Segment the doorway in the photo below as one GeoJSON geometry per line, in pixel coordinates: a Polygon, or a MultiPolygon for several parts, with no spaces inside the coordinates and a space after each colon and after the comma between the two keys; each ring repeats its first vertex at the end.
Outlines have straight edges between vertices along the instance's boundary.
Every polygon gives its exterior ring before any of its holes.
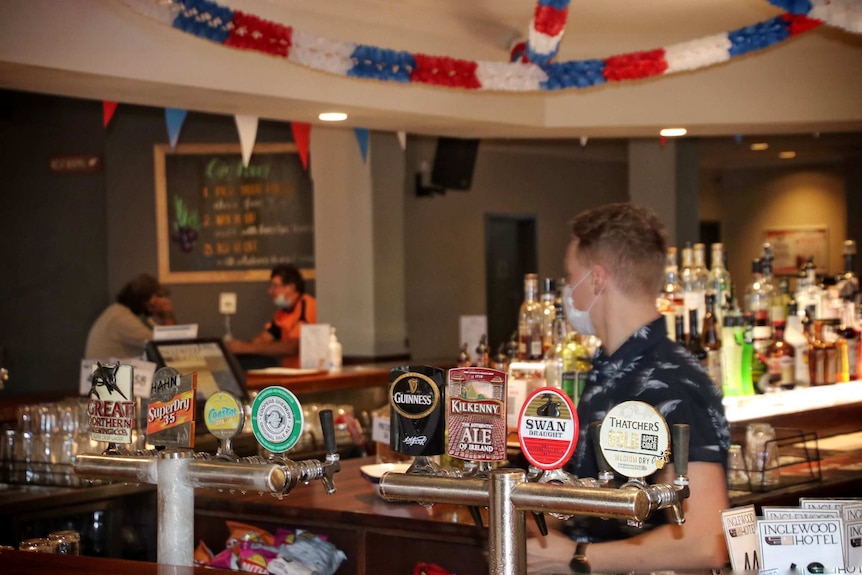
{"type": "Polygon", "coordinates": [[[486,214],[485,222],[486,266],[486,307],[488,331],[488,341],[493,355],[501,343],[508,341],[517,328],[519,310],[524,297],[523,284],[525,273],[537,273],[536,224],[535,216],[486,214]]]}

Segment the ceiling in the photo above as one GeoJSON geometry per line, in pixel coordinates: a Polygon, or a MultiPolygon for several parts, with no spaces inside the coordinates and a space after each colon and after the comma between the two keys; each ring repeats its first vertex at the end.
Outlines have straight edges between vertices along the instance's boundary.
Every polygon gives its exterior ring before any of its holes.
{"type": "MultiPolygon", "coordinates": [[[[325,108],[346,110],[352,118],[344,125],[428,135],[493,138],[497,145],[513,146],[526,137],[532,146],[567,154],[620,153],[609,138],[654,137],[659,127],[678,121],[689,127],[690,135],[702,137],[701,155],[721,155],[736,166],[752,160],[746,144],[764,134],[775,134],[770,150],[792,145],[812,161],[834,161],[848,150],[858,150],[862,121],[862,37],[827,26],[774,48],[707,69],[660,78],[550,94],[490,94],[335,77],[260,54],[232,50],[195,39],[129,10],[121,0],[81,0],[60,4],[52,0],[3,0],[0,4],[0,87],[147,105],[317,123],[317,113],[325,108]],[[588,153],[580,143],[580,137],[589,137],[588,153]]],[[[526,39],[536,0],[219,0],[234,8],[326,38],[433,55],[506,62],[513,43],[526,39]]],[[[556,60],[598,58],[698,39],[762,21],[781,13],[766,0],[595,0],[570,3],[567,27],[556,60]]]]}

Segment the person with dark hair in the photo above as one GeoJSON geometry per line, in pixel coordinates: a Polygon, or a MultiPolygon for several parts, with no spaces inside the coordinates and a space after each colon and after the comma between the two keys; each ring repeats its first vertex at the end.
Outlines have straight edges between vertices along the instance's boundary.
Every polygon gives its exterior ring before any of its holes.
{"type": "MultiPolygon", "coordinates": [[[[574,518],[565,525],[556,525],[546,537],[532,537],[527,541],[529,573],[591,572],[610,573],[668,570],[689,571],[724,567],[728,559],[719,512],[729,507],[726,477],[726,462],[730,436],[719,387],[715,386],[702,366],[684,347],[668,339],[666,325],[655,304],[663,280],[666,243],[664,228],[652,211],[629,204],[611,204],[581,213],[572,221],[572,237],[566,253],[567,284],[563,299],[569,321],[581,335],[597,335],[602,343],[593,358],[593,367],[578,404],[580,432],[576,450],[567,468],[578,477],[597,477],[598,465],[588,431],[591,422],[602,420],[611,407],[632,399],[653,405],[671,426],[678,423],[691,425],[688,474],[691,494],[684,504],[685,524],[678,525],[664,521],[663,511],[655,513],[643,530],[631,530],[621,521],[574,518]]],[[[673,464],[654,475],[650,480],[669,484],[674,478],[673,464]]]]}
{"type": "Polygon", "coordinates": [[[142,357],[147,342],[152,339],[154,325],[172,325],[176,323],[172,302],[168,299],[169,291],[152,276],[144,273],[131,280],[120,290],[115,302],[108,306],[90,327],[85,349],[85,357],[90,359],[131,358],[142,357]]]}
{"type": "Polygon", "coordinates": [[[236,355],[251,355],[282,358],[284,365],[293,367],[298,366],[299,344],[301,324],[317,323],[316,299],[305,291],[305,281],[299,270],[293,265],[286,264],[277,266],[272,270],[268,293],[277,310],[272,320],[265,325],[263,330],[250,341],[231,339],[224,342],[228,349],[236,355]]]}

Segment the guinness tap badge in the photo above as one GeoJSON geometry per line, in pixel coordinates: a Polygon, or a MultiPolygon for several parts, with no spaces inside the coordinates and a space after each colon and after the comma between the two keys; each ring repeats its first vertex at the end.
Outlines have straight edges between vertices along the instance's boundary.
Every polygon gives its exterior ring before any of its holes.
{"type": "Polygon", "coordinates": [[[390,447],[395,451],[413,456],[426,456],[443,454],[444,448],[445,419],[443,409],[445,396],[444,383],[444,370],[425,366],[404,366],[390,370],[389,396],[391,413],[390,424],[390,447]]]}

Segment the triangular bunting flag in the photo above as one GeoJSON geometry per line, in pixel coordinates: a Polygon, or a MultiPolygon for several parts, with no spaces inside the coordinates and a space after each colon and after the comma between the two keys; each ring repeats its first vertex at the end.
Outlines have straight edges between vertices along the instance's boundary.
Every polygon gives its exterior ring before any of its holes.
{"type": "Polygon", "coordinates": [[[355,135],[359,144],[363,160],[363,162],[367,162],[367,156],[369,144],[369,130],[366,128],[354,128],[355,135]]]}
{"type": "Polygon", "coordinates": [[[113,116],[118,104],[117,102],[109,101],[103,101],[103,127],[107,128],[113,116]]]}
{"type": "Polygon", "coordinates": [[[172,152],[176,147],[181,129],[187,114],[187,110],[183,109],[165,108],[165,119],[171,148],[172,152]]]}
{"type": "Polygon", "coordinates": [[[294,140],[304,169],[308,170],[308,160],[310,137],[310,132],[311,126],[309,123],[293,122],[291,124],[294,140]]]}
{"type": "Polygon", "coordinates": [[[406,150],[406,132],[402,131],[398,131],[397,133],[397,137],[402,151],[406,150]]]}
{"type": "Polygon", "coordinates": [[[237,114],[235,119],[240,141],[242,156],[243,166],[248,167],[250,159],[256,139],[256,135],[258,124],[258,116],[241,115],[237,114]]]}

